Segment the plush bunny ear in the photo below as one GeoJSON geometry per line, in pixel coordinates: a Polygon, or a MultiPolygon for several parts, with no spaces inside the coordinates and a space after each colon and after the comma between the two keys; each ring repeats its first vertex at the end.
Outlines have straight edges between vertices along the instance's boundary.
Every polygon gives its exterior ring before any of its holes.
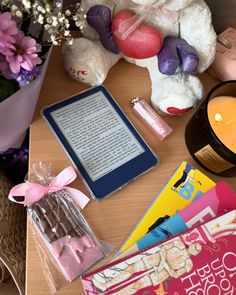
{"type": "Polygon", "coordinates": [[[166,5],[164,5],[165,8],[172,11],[179,11],[183,9],[193,3],[196,0],[169,0],[171,1],[166,1],[166,5]]]}

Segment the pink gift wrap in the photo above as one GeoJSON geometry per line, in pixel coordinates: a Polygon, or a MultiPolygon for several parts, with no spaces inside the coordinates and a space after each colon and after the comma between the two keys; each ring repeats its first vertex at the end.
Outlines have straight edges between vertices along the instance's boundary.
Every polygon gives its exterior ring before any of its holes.
{"type": "Polygon", "coordinates": [[[52,49],[51,48],[47,55],[47,57],[43,65],[41,74],[38,78],[33,81],[28,85],[24,87],[8,98],[0,103],[0,152],[4,152],[10,148],[19,148],[21,145],[25,136],[26,132],[29,127],[32,120],[37,103],[41,88],[45,75],[52,49]]]}

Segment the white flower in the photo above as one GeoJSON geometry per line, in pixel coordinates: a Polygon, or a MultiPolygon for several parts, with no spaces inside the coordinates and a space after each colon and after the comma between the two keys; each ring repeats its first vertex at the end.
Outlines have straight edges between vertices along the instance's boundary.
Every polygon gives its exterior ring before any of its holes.
{"type": "Polygon", "coordinates": [[[69,39],[67,42],[68,45],[72,45],[73,43],[73,39],[69,39]]]}
{"type": "Polygon", "coordinates": [[[58,25],[58,21],[57,20],[53,20],[52,22],[52,26],[56,27],[58,25]]]}
{"type": "Polygon", "coordinates": [[[11,7],[11,11],[15,12],[16,10],[17,12],[18,8],[14,3],[11,7]]]}
{"type": "Polygon", "coordinates": [[[48,30],[47,30],[50,35],[51,35],[55,32],[54,31],[50,26],[48,30]]]}
{"type": "Polygon", "coordinates": [[[65,12],[66,17],[67,16],[70,16],[71,14],[71,12],[68,8],[65,12]]]}
{"type": "Polygon", "coordinates": [[[69,30],[65,30],[64,32],[64,36],[69,36],[70,35],[70,31],[69,30]]]}
{"type": "Polygon", "coordinates": [[[59,23],[63,23],[65,18],[63,15],[62,17],[61,17],[58,19],[59,23]]]}
{"type": "Polygon", "coordinates": [[[22,4],[24,5],[26,9],[30,9],[31,8],[31,4],[29,0],[22,0],[22,4]]]}
{"type": "Polygon", "coordinates": [[[45,30],[49,30],[50,26],[47,24],[44,25],[45,30]]]}
{"type": "Polygon", "coordinates": [[[78,28],[80,25],[80,21],[76,21],[75,24],[78,28]]]}
{"type": "Polygon", "coordinates": [[[42,14],[40,14],[39,16],[38,14],[38,19],[37,20],[39,24],[43,24],[44,22],[44,18],[42,14]]]}
{"type": "Polygon", "coordinates": [[[38,24],[44,28],[47,32],[49,36],[49,40],[55,45],[61,44],[61,40],[65,40],[69,44],[73,44],[73,39],[71,35],[70,29],[70,25],[72,21],[82,30],[86,24],[85,20],[86,16],[84,9],[80,9],[80,1],[71,6],[63,12],[61,8],[63,0],[0,0],[1,9],[6,10],[11,12],[12,16],[23,19],[25,16],[34,24],[38,24]]]}
{"type": "Polygon", "coordinates": [[[23,15],[21,11],[19,10],[17,10],[15,14],[17,17],[22,18],[23,15]]]}
{"type": "Polygon", "coordinates": [[[51,35],[51,40],[53,43],[56,39],[55,35],[51,35]]]}
{"type": "Polygon", "coordinates": [[[43,7],[39,5],[38,4],[37,9],[38,11],[44,14],[46,11],[44,8],[45,7],[43,7]]]}

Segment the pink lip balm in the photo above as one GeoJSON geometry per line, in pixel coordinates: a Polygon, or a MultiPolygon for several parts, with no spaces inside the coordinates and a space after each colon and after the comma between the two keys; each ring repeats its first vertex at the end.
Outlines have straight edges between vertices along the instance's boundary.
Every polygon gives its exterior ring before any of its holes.
{"type": "Polygon", "coordinates": [[[147,127],[159,140],[162,140],[167,136],[173,131],[167,123],[156,113],[146,101],[137,97],[136,97],[132,99],[131,104],[133,108],[134,113],[147,127]]]}

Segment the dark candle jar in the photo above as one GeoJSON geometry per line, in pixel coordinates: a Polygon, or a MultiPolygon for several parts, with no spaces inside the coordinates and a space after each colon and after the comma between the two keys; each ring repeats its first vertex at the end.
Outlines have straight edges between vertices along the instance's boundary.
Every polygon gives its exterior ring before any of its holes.
{"type": "Polygon", "coordinates": [[[221,83],[217,85],[211,90],[206,98],[189,121],[185,130],[185,139],[188,150],[194,159],[203,167],[212,173],[224,176],[236,176],[236,80],[232,80],[221,83]]]}

